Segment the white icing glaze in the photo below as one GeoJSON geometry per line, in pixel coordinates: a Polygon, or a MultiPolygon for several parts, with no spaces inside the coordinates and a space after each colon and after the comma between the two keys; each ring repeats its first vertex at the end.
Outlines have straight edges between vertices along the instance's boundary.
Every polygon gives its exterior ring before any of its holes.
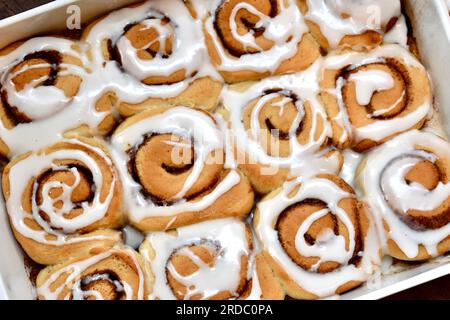
{"type": "MultiPolygon", "coordinates": [[[[342,39],[347,35],[358,35],[370,30],[376,31],[383,34],[387,25],[392,18],[397,18],[401,16],[401,4],[399,0],[307,0],[308,9],[305,18],[315,23],[319,26],[322,33],[326,38],[332,48],[337,48],[342,39]],[[349,15],[349,18],[343,18],[342,15],[349,15]]],[[[403,28],[402,31],[407,31],[403,28]]]]}
{"type": "MultiPolygon", "coordinates": [[[[62,91],[53,86],[43,87],[35,87],[41,79],[30,82],[21,92],[16,92],[11,80],[16,75],[32,68],[37,68],[41,65],[23,67],[10,75],[9,71],[26,56],[35,52],[55,50],[61,54],[84,60],[82,55],[72,48],[75,43],[67,39],[48,37],[38,37],[26,41],[16,49],[0,58],[0,64],[1,82],[8,95],[8,102],[26,114],[39,121],[28,123],[20,124],[11,129],[7,129],[4,125],[0,123],[0,136],[10,149],[10,156],[26,152],[33,148],[39,148],[61,139],[61,133],[85,123],[95,128],[105,115],[97,112],[83,99],[77,96],[72,99],[67,98],[62,91]]],[[[67,64],[60,64],[59,75],[75,74],[83,79],[81,87],[85,86],[86,73],[82,68],[67,64]]]]}
{"type": "MultiPolygon", "coordinates": [[[[131,220],[138,222],[148,217],[167,216],[175,216],[180,213],[187,212],[201,211],[212,205],[217,199],[241,181],[239,174],[233,170],[209,193],[196,202],[188,202],[183,199],[184,195],[197,180],[201,173],[208,155],[213,151],[223,149],[223,137],[213,119],[203,112],[185,107],[174,107],[158,115],[144,119],[121,131],[115,133],[112,138],[112,154],[121,175],[124,186],[124,194],[131,220]],[[182,189],[174,198],[177,202],[169,206],[157,206],[142,195],[140,191],[142,187],[133,179],[126,165],[129,158],[127,151],[138,146],[142,142],[145,135],[150,133],[170,133],[187,138],[192,138],[194,142],[195,160],[193,168],[182,189]]],[[[216,159],[222,163],[225,159],[216,159]]]]}
{"type": "Polygon", "coordinates": [[[382,91],[390,89],[394,87],[394,80],[390,74],[386,72],[379,70],[368,70],[366,71],[360,71],[351,75],[349,78],[349,81],[354,81],[356,88],[356,95],[358,103],[363,106],[368,105],[370,102],[374,93],[378,91],[382,91]]]}
{"type": "MultiPolygon", "coordinates": [[[[105,238],[107,236],[73,237],[77,230],[88,226],[103,218],[108,210],[114,191],[116,180],[112,181],[106,198],[101,201],[101,192],[103,184],[103,174],[97,162],[85,150],[63,149],[46,154],[40,153],[34,153],[12,166],[9,173],[10,193],[6,202],[6,206],[11,223],[18,232],[24,236],[40,243],[57,246],[66,244],[105,238]],[[75,207],[71,200],[71,194],[80,182],[80,176],[77,167],[69,168],[63,165],[57,165],[55,161],[68,159],[78,161],[90,171],[95,189],[94,197],[91,202],[84,202],[80,205],[84,213],[69,219],[64,215],[75,207]],[[22,207],[22,196],[32,178],[38,176],[49,169],[54,171],[70,169],[76,179],[72,186],[58,181],[44,183],[41,193],[43,200],[39,206],[36,201],[38,184],[34,182],[32,196],[32,213],[26,212],[22,207]],[[23,222],[27,219],[32,219],[38,223],[42,230],[35,230],[23,222]],[[64,192],[56,198],[50,197],[51,188],[60,188],[64,192]],[[41,217],[40,211],[45,212],[48,222],[41,217]],[[63,203],[61,208],[53,206],[56,202],[63,203]],[[53,235],[55,239],[48,239],[47,235],[53,235]]],[[[75,146],[80,145],[102,158],[106,164],[112,165],[111,159],[99,148],[91,146],[78,140],[64,140],[75,146]]]]}
{"type": "MultiPolygon", "coordinates": [[[[135,294],[138,300],[144,300],[144,286],[145,282],[144,273],[140,265],[136,256],[136,252],[128,248],[114,248],[104,252],[70,264],[51,274],[43,284],[37,288],[37,294],[47,300],[56,300],[62,291],[66,288],[71,288],[64,298],[66,300],[70,299],[79,300],[89,297],[94,297],[98,300],[103,300],[101,293],[92,290],[84,291],[80,288],[80,284],[83,272],[115,254],[125,254],[133,260],[134,268],[137,272],[139,280],[137,292],[134,292],[130,284],[126,283],[123,279],[114,282],[116,289],[125,292],[125,296],[128,301],[132,299],[135,294]],[[54,283],[57,279],[66,274],[68,275],[64,282],[58,287],[54,288],[54,283]]],[[[99,274],[93,276],[101,278],[106,275],[99,274]]]]}
{"type": "Polygon", "coordinates": [[[402,251],[410,258],[415,258],[419,251],[419,245],[423,245],[430,255],[437,255],[437,245],[450,234],[450,223],[439,229],[433,230],[414,230],[401,220],[399,215],[405,215],[409,209],[414,209],[427,211],[438,208],[441,203],[450,196],[450,184],[439,183],[437,187],[431,191],[416,183],[408,184],[405,180],[405,175],[412,166],[423,159],[433,162],[440,158],[450,158],[450,146],[447,142],[433,134],[413,130],[397,137],[369,153],[364,164],[364,169],[356,179],[366,195],[366,201],[370,206],[376,219],[379,234],[384,246],[386,246],[388,237],[394,240],[402,251]],[[432,153],[418,150],[417,146],[423,146],[432,150],[432,153]],[[383,227],[383,219],[389,226],[390,232],[386,233],[383,227]]]}
{"type": "Polygon", "coordinates": [[[204,44],[204,37],[202,32],[201,21],[194,20],[181,0],[168,1],[160,0],[148,1],[137,7],[131,8],[125,8],[111,13],[95,25],[89,33],[85,42],[90,46],[96,71],[103,74],[102,83],[106,81],[102,93],[112,89],[118,94],[121,100],[133,103],[138,103],[150,97],[161,97],[166,98],[176,96],[186,89],[193,80],[206,76],[210,76],[217,80],[221,79],[209,62],[209,57],[204,44]],[[168,28],[172,28],[175,32],[172,53],[169,57],[164,58],[158,55],[150,60],[143,60],[137,57],[136,50],[122,34],[124,28],[132,23],[141,21],[148,27],[156,28],[161,31],[158,40],[161,44],[167,36],[168,28]],[[126,70],[137,77],[137,79],[121,72],[115,61],[105,61],[101,43],[108,39],[117,44],[126,70]],[[170,85],[145,85],[138,80],[153,75],[168,76],[179,70],[185,70],[187,75],[186,80],[170,85]],[[170,27],[162,26],[159,22],[162,15],[171,19],[170,27]],[[196,72],[195,77],[189,76],[196,72]],[[152,20],[147,17],[154,17],[152,20]]]}
{"type": "Polygon", "coordinates": [[[405,17],[402,15],[396,23],[394,27],[387,33],[385,35],[383,39],[384,43],[398,44],[405,48],[408,48],[408,28],[407,26],[405,17]]]}
{"type": "Polygon", "coordinates": [[[97,112],[94,105],[102,95],[108,92],[115,92],[120,100],[131,103],[139,103],[150,97],[168,98],[176,96],[185,90],[193,80],[208,76],[221,82],[221,78],[209,62],[209,58],[204,41],[201,21],[193,19],[182,0],[165,1],[161,0],[152,0],[132,8],[126,8],[113,12],[95,24],[89,32],[84,43],[53,37],[43,37],[30,39],[9,54],[0,57],[0,72],[9,97],[13,103],[26,113],[40,120],[27,124],[20,124],[11,130],[0,125],[0,136],[9,148],[11,157],[33,149],[43,147],[61,139],[63,133],[86,123],[94,131],[109,112],[97,112]],[[61,66],[61,74],[74,74],[83,79],[77,95],[71,99],[64,96],[61,90],[51,87],[41,87],[33,88],[32,83],[20,92],[14,94],[7,71],[28,54],[36,52],[53,50],[80,59],[88,72],[81,68],[65,64],[61,66]],[[124,37],[120,37],[124,28],[131,23],[140,21],[161,31],[160,42],[167,36],[167,30],[157,23],[158,19],[148,19],[149,16],[159,17],[163,14],[171,19],[171,26],[175,32],[173,51],[169,57],[165,58],[158,56],[149,61],[140,59],[136,55],[136,51],[124,37]],[[139,80],[150,75],[170,76],[174,71],[186,70],[186,80],[169,85],[145,85],[139,80]],[[113,45],[117,42],[126,72],[123,72],[115,61],[105,60],[101,45],[109,39],[113,45]],[[77,45],[84,51],[80,53],[73,46],[77,45]]]}
{"type": "Polygon", "coordinates": [[[158,232],[148,234],[146,242],[154,251],[154,258],[145,247],[141,247],[141,253],[150,263],[155,276],[154,290],[150,298],[155,299],[172,300],[176,298],[167,282],[166,271],[170,273],[175,280],[187,288],[185,300],[199,293],[204,300],[226,290],[238,298],[237,290],[240,279],[241,257],[250,255],[250,248],[246,236],[246,225],[238,219],[226,219],[214,220],[176,229],[174,233],[158,232]],[[175,251],[188,257],[198,266],[198,270],[189,276],[181,276],[169,261],[171,256],[175,251]],[[216,259],[212,266],[207,265],[187,247],[193,245],[202,245],[216,253],[216,259]]]}
{"type": "MultiPolygon", "coordinates": [[[[144,17],[143,14],[152,17],[140,22],[148,29],[155,29],[159,35],[156,41],[160,44],[159,54],[150,60],[144,60],[138,57],[137,50],[125,36],[121,36],[117,41],[117,47],[121,55],[122,64],[125,70],[139,79],[142,80],[149,76],[168,76],[179,70],[185,70],[187,74],[191,74],[196,71],[201,69],[205,61],[204,45],[202,41],[202,37],[201,30],[180,1],[168,1],[162,6],[162,1],[155,1],[155,3],[149,2],[147,11],[141,9],[134,14],[129,15],[115,27],[120,31],[120,27],[125,28],[124,23],[128,24],[132,21],[144,17]],[[174,28],[176,31],[176,38],[172,52],[168,57],[162,57],[166,42],[169,38],[174,28]],[[163,16],[158,10],[169,15],[173,22],[165,25],[160,24],[163,16]],[[183,28],[182,33],[179,28],[183,28]],[[141,17],[135,17],[136,14],[141,17]]],[[[154,41],[139,49],[145,49],[150,47],[155,41],[154,41]]],[[[114,34],[109,32],[109,38],[114,38],[114,34]]],[[[97,37],[96,42],[100,41],[97,37]]]]}
{"type": "Polygon", "coordinates": [[[326,141],[331,135],[331,129],[325,112],[317,97],[319,91],[317,79],[322,60],[318,60],[314,65],[304,72],[265,79],[253,84],[244,91],[233,90],[232,86],[225,87],[222,92],[222,101],[230,115],[230,128],[234,143],[251,157],[250,161],[254,161],[261,164],[290,169],[292,175],[316,175],[319,166],[311,166],[311,161],[322,161],[324,171],[333,172],[339,171],[337,157],[323,158],[321,152],[326,141]],[[260,112],[265,103],[275,98],[283,98],[277,103],[271,103],[275,107],[279,107],[282,114],[285,103],[293,101],[290,97],[283,96],[283,92],[290,92],[296,95],[298,99],[295,104],[298,113],[295,119],[293,119],[290,131],[290,155],[286,157],[280,157],[267,154],[259,139],[261,130],[259,119],[260,112]],[[309,141],[305,144],[301,144],[296,137],[295,131],[303,119],[305,112],[303,103],[309,102],[311,110],[311,129],[309,135],[309,141]],[[251,116],[250,130],[246,130],[242,121],[245,109],[254,99],[259,99],[252,111],[251,116]],[[324,127],[320,135],[316,137],[317,127],[320,120],[324,127]],[[281,89],[282,91],[266,94],[267,91],[281,89]]]}
{"type": "MultiPolygon", "coordinates": [[[[14,84],[12,80],[16,77],[21,75],[29,70],[41,68],[50,68],[53,66],[48,63],[42,63],[28,66],[24,66],[15,72],[7,73],[5,78],[2,82],[2,87],[7,94],[8,103],[12,106],[14,106],[31,119],[36,120],[44,119],[59,111],[70,102],[71,99],[65,96],[64,92],[60,89],[54,86],[36,86],[39,84],[49,79],[49,76],[45,76],[34,80],[27,84],[24,89],[19,92],[15,90],[14,84]]],[[[70,71],[70,65],[65,64],[60,67],[66,66],[70,71]]]]}
{"type": "MultiPolygon", "coordinates": [[[[432,109],[432,95],[425,97],[424,103],[415,110],[401,117],[396,117],[391,119],[379,120],[363,127],[353,127],[350,123],[344,101],[342,95],[342,88],[347,81],[341,77],[337,79],[335,90],[326,90],[336,96],[339,105],[340,113],[333,120],[340,124],[346,131],[342,139],[344,141],[350,136],[355,143],[367,139],[374,141],[380,141],[397,133],[405,131],[411,128],[429,115],[432,109]]],[[[324,70],[337,70],[345,68],[349,66],[356,67],[366,65],[372,63],[383,63],[386,58],[392,58],[409,66],[423,70],[424,68],[416,58],[405,49],[397,45],[385,45],[367,53],[351,52],[338,55],[331,55],[324,60],[324,70]]],[[[358,81],[356,82],[358,95],[360,96],[361,102],[366,102],[370,93],[374,90],[379,90],[387,87],[391,84],[386,75],[377,72],[377,77],[372,76],[361,78],[354,75],[358,81]]],[[[378,110],[371,115],[376,116],[387,112],[396,107],[400,100],[390,107],[384,110],[378,110]]],[[[364,71],[365,76],[370,71],[364,71]]],[[[361,71],[355,74],[361,74],[361,71]]]]}
{"type": "MultiPolygon", "coordinates": [[[[356,171],[361,161],[363,156],[359,153],[357,153],[349,149],[347,149],[343,151],[343,153],[344,161],[341,173],[341,177],[350,185],[355,188],[355,184],[354,182],[356,171]]],[[[357,189],[354,191],[358,191],[357,189]]]]}
{"type": "Polygon", "coordinates": [[[260,202],[257,206],[259,213],[259,220],[255,227],[256,233],[262,244],[263,250],[269,253],[282,267],[297,284],[306,290],[320,297],[326,297],[334,294],[337,288],[350,281],[365,281],[374,270],[374,264],[377,264],[379,259],[377,245],[377,240],[370,231],[364,240],[365,244],[364,251],[360,253],[362,258],[360,267],[345,264],[350,259],[355,247],[355,227],[345,211],[338,205],[342,199],[351,198],[355,196],[343,191],[330,180],[318,178],[310,178],[304,179],[300,178],[284,184],[282,191],[272,198],[260,202]],[[300,254],[309,257],[318,257],[322,259],[312,270],[305,270],[300,267],[290,258],[281,245],[275,225],[280,214],[287,208],[306,199],[317,199],[325,202],[329,208],[314,213],[301,225],[296,237],[296,248],[300,254]],[[335,236],[327,232],[321,235],[317,245],[311,246],[306,243],[302,236],[315,220],[328,213],[332,213],[345,225],[349,236],[348,251],[345,247],[340,236],[335,236]],[[311,272],[327,259],[344,264],[337,270],[329,273],[321,274],[311,272]],[[291,196],[292,191],[300,185],[299,189],[291,196]]]}
{"type": "Polygon", "coordinates": [[[274,42],[274,46],[270,49],[266,51],[261,51],[251,54],[245,54],[237,58],[230,55],[224,47],[214,27],[215,13],[222,4],[222,1],[212,1],[209,7],[210,11],[209,16],[205,22],[205,27],[206,31],[211,37],[220,58],[221,64],[217,67],[221,71],[232,71],[249,70],[262,73],[269,71],[273,73],[283,61],[290,58],[296,54],[297,50],[297,46],[308,29],[299,10],[298,9],[294,0],[287,0],[283,1],[278,1],[279,9],[278,15],[274,17],[266,16],[250,5],[244,2],[236,4],[231,15],[229,23],[233,37],[238,41],[241,41],[244,46],[255,48],[259,48],[255,40],[253,30],[244,35],[240,35],[237,30],[237,26],[234,17],[239,10],[246,10],[259,17],[260,19],[255,27],[265,27],[264,37],[274,42]]]}

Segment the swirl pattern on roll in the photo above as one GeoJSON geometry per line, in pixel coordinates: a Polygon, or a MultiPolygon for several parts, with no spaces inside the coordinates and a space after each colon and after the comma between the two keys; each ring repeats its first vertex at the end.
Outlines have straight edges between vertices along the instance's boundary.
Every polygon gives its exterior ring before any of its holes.
{"type": "Polygon", "coordinates": [[[225,164],[226,157],[222,134],[214,117],[205,111],[182,107],[162,107],[151,110],[144,111],[128,119],[117,129],[112,138],[113,153],[122,178],[130,221],[138,228],[145,231],[164,230],[209,219],[233,216],[244,216],[250,212],[254,198],[253,192],[246,178],[236,170],[226,168],[225,164]]]}
{"type": "Polygon", "coordinates": [[[365,199],[370,206],[376,219],[378,230],[384,246],[386,253],[402,260],[424,260],[448,252],[450,248],[450,215],[449,211],[450,199],[450,146],[448,142],[433,134],[414,130],[399,136],[369,153],[359,169],[358,183],[365,194],[365,199]]]}
{"type": "Polygon", "coordinates": [[[257,205],[254,221],[255,232],[261,243],[263,253],[285,288],[288,295],[294,298],[305,299],[321,298],[345,292],[361,284],[369,278],[380,259],[375,227],[370,218],[357,200],[351,187],[338,177],[333,175],[320,175],[313,178],[299,179],[288,182],[281,189],[270,194],[257,205]]]}
{"type": "Polygon", "coordinates": [[[355,49],[368,49],[373,48],[379,45],[383,42],[395,41],[406,46],[407,39],[407,28],[405,20],[401,12],[401,2],[398,0],[359,0],[355,1],[349,0],[300,0],[299,4],[311,32],[325,49],[333,49],[347,47],[355,49]],[[393,33],[401,33],[398,37],[393,33]]]}
{"type": "Polygon", "coordinates": [[[22,42],[15,43],[5,48],[0,51],[0,72],[1,76],[0,91],[0,154],[11,157],[29,151],[31,138],[38,143],[39,148],[57,140],[66,131],[82,125],[87,125],[99,132],[107,131],[108,124],[106,120],[109,110],[97,110],[88,104],[82,103],[82,93],[87,83],[86,60],[76,42],[68,39],[55,37],[38,37],[22,42]]]}
{"type": "Polygon", "coordinates": [[[231,135],[231,143],[235,149],[235,157],[240,168],[248,177],[255,189],[260,193],[267,193],[280,186],[288,177],[303,175],[314,175],[320,172],[339,172],[342,160],[340,154],[329,148],[328,143],[332,135],[331,127],[327,119],[327,114],[318,99],[317,75],[321,64],[317,63],[305,72],[295,74],[269,78],[253,83],[236,84],[223,89],[222,99],[231,135]]]}
{"type": "Polygon", "coordinates": [[[119,112],[124,116],[129,116],[146,108],[163,104],[180,104],[200,108],[211,109],[216,106],[221,87],[221,78],[208,62],[208,55],[204,42],[201,21],[194,19],[182,0],[165,1],[161,0],[147,2],[118,10],[95,22],[86,29],[83,39],[90,45],[93,62],[97,67],[110,76],[118,76],[120,80],[118,84],[120,90],[111,87],[114,97],[118,99],[119,112]],[[128,90],[131,85],[133,90],[128,90]]]}
{"type": "Polygon", "coordinates": [[[81,138],[65,140],[39,151],[19,156],[7,165],[3,173],[2,186],[11,225],[16,238],[30,257],[41,264],[54,264],[90,251],[97,247],[109,247],[120,241],[120,232],[113,230],[120,227],[124,221],[121,204],[121,182],[103,144],[92,139],[81,138]]]}
{"type": "Polygon", "coordinates": [[[333,127],[333,140],[336,145],[344,148],[350,147],[359,152],[365,151],[388,140],[401,133],[415,128],[420,129],[427,119],[432,109],[432,96],[430,84],[426,70],[414,56],[402,47],[395,45],[386,45],[373,50],[366,54],[352,52],[331,55],[325,60],[321,83],[322,91],[321,95],[333,127]]]}
{"type": "Polygon", "coordinates": [[[155,283],[152,299],[174,300],[172,299],[186,300],[263,299],[282,299],[284,295],[277,281],[263,259],[255,254],[252,242],[252,236],[248,225],[237,219],[229,218],[204,222],[176,229],[170,232],[157,232],[149,234],[140,249],[141,254],[149,261],[155,276],[155,283]]]}
{"type": "Polygon", "coordinates": [[[227,82],[232,83],[248,80],[256,80],[272,74],[282,74],[295,72],[308,68],[320,55],[318,45],[309,33],[302,16],[294,0],[281,1],[277,0],[266,0],[262,1],[248,0],[244,1],[232,0],[230,1],[215,1],[208,5],[209,11],[205,20],[205,28],[207,45],[212,61],[227,82]]]}
{"type": "Polygon", "coordinates": [[[36,281],[38,298],[44,300],[146,300],[150,294],[153,282],[153,277],[148,265],[140,255],[132,249],[127,247],[116,247],[111,249],[98,252],[85,256],[70,260],[54,266],[47,267],[40,272],[36,281]]]}

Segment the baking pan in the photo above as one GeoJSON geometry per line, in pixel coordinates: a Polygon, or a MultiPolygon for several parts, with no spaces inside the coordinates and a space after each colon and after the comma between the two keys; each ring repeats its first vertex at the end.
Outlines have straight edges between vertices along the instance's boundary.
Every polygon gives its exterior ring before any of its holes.
{"type": "MultiPolygon", "coordinates": [[[[414,32],[423,62],[428,69],[434,86],[435,94],[435,104],[440,112],[441,122],[444,132],[450,132],[450,80],[450,63],[450,24],[449,11],[444,0],[406,0],[406,7],[414,32]]],[[[81,10],[81,18],[83,22],[87,22],[112,10],[140,0],[129,0],[97,1],[91,0],[58,0],[23,13],[0,21],[0,48],[12,42],[45,33],[52,33],[65,29],[71,5],[77,5],[81,10]]],[[[450,274],[450,256],[446,255],[422,264],[393,264],[388,260],[384,261],[380,273],[374,276],[370,281],[359,288],[336,298],[343,299],[379,299],[438,278],[450,274]]],[[[24,265],[24,257],[11,232],[5,211],[3,198],[0,196],[0,250],[2,257],[0,264],[0,299],[35,299],[35,293],[30,281],[28,271],[24,265]]]]}

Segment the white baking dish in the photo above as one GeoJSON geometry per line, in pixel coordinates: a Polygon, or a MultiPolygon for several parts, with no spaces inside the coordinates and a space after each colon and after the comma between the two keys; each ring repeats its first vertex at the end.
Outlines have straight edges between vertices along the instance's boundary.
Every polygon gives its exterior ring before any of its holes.
{"type": "MultiPolygon", "coordinates": [[[[435,89],[436,105],[440,108],[444,127],[448,133],[450,128],[450,81],[448,77],[450,70],[450,21],[447,7],[443,0],[408,0],[407,5],[412,14],[412,22],[423,61],[429,70],[435,89]]],[[[64,29],[66,25],[67,9],[70,5],[78,5],[81,9],[81,15],[82,21],[89,21],[113,9],[138,1],[134,0],[118,0],[108,1],[86,0],[58,0],[18,15],[0,21],[0,48],[14,41],[45,33],[49,33],[64,29]]],[[[404,266],[388,267],[384,274],[365,285],[340,297],[342,299],[379,299],[437,278],[450,274],[450,256],[438,258],[432,261],[412,267],[404,266]]],[[[34,299],[35,295],[24,265],[22,253],[13,236],[9,227],[2,197],[0,197],[0,264],[0,299],[34,299]]]]}

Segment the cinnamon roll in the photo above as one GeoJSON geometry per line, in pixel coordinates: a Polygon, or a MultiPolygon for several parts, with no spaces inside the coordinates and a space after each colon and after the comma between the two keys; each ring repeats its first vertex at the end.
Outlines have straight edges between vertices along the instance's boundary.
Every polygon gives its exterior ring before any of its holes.
{"type": "Polygon", "coordinates": [[[216,106],[222,85],[221,78],[209,64],[208,54],[205,46],[201,23],[193,18],[182,0],[152,0],[115,11],[96,21],[86,29],[83,39],[90,47],[89,53],[94,66],[115,82],[107,83],[103,91],[105,101],[113,99],[121,115],[127,117],[147,108],[164,105],[183,105],[210,110],[216,106]]]}
{"type": "Polygon", "coordinates": [[[121,205],[121,183],[112,162],[103,144],[93,139],[81,138],[64,140],[37,152],[25,154],[14,159],[4,169],[2,180],[3,192],[6,202],[6,207],[13,232],[17,240],[28,255],[36,262],[47,265],[54,264],[88,253],[98,247],[110,247],[121,241],[121,232],[112,230],[121,226],[124,221],[121,205]]]}
{"type": "Polygon", "coordinates": [[[86,103],[83,93],[89,81],[87,79],[86,61],[77,43],[71,40],[59,37],[39,37],[15,43],[0,51],[0,155],[12,157],[30,151],[32,147],[43,147],[56,141],[61,138],[64,132],[83,126],[89,127],[93,133],[107,133],[111,128],[113,120],[110,109],[106,105],[101,108],[97,105],[86,103]]]}
{"type": "Polygon", "coordinates": [[[289,296],[300,299],[315,299],[343,293],[363,283],[373,272],[380,259],[380,254],[375,230],[370,217],[358,201],[351,187],[338,177],[333,175],[320,175],[312,178],[301,178],[286,183],[283,188],[270,194],[258,204],[254,219],[255,232],[260,241],[264,255],[280,280],[289,296]]]}
{"type": "Polygon", "coordinates": [[[209,11],[204,26],[207,46],[212,61],[227,83],[233,83],[250,80],[257,80],[272,75],[291,73],[303,70],[313,64],[320,55],[319,47],[317,43],[308,32],[308,29],[298,8],[295,0],[266,0],[262,1],[250,0],[231,0],[227,1],[216,1],[208,4],[209,11]]]}
{"type": "Polygon", "coordinates": [[[282,185],[286,179],[297,176],[314,175],[320,172],[327,172],[338,173],[342,164],[342,155],[328,146],[332,133],[331,127],[327,120],[327,113],[318,99],[317,80],[317,75],[320,64],[316,64],[303,73],[267,78],[258,82],[236,84],[223,89],[222,96],[222,101],[225,108],[224,115],[228,122],[231,135],[230,144],[234,146],[236,163],[249,179],[257,193],[265,194],[282,185]]]}
{"type": "Polygon", "coordinates": [[[450,251],[450,181],[450,143],[431,133],[421,132],[415,130],[403,134],[370,152],[359,168],[357,181],[365,195],[365,201],[369,204],[377,223],[378,230],[386,253],[400,260],[425,260],[450,251]]]}
{"type": "Polygon", "coordinates": [[[179,228],[169,232],[157,232],[149,234],[140,249],[141,254],[149,261],[155,276],[155,283],[152,299],[174,300],[195,300],[206,299],[213,300],[236,299],[281,299],[285,296],[279,284],[274,275],[260,254],[255,256],[250,228],[246,223],[234,218],[228,218],[204,222],[189,226],[179,228]]]}
{"type": "Polygon", "coordinates": [[[153,282],[153,278],[149,266],[141,256],[131,248],[125,247],[116,247],[106,250],[100,250],[89,255],[66,261],[57,265],[47,267],[40,272],[37,278],[36,283],[38,299],[44,300],[146,300],[150,294],[153,282]]]}
{"type": "Polygon", "coordinates": [[[209,219],[232,216],[237,217],[248,215],[253,205],[254,196],[250,185],[245,177],[236,170],[227,168],[222,134],[215,119],[208,112],[184,107],[161,107],[151,110],[146,110],[128,119],[121,124],[112,136],[113,153],[124,183],[124,191],[130,222],[139,229],[145,231],[156,231],[169,229],[209,219]]]}
{"type": "Polygon", "coordinates": [[[336,145],[343,148],[350,147],[356,151],[362,152],[382,143],[403,132],[413,129],[422,127],[432,109],[432,93],[427,72],[417,59],[405,49],[397,45],[386,45],[373,50],[366,54],[354,52],[348,52],[330,55],[325,61],[321,83],[322,91],[321,97],[326,108],[333,127],[333,140],[336,145]]]}
{"type": "Polygon", "coordinates": [[[311,32],[324,49],[348,48],[352,48],[357,50],[373,48],[380,45],[385,40],[390,40],[391,36],[389,32],[398,25],[399,31],[401,33],[400,42],[406,45],[407,31],[406,23],[401,11],[401,0],[361,0],[356,1],[348,0],[299,0],[299,5],[305,16],[306,22],[311,32]]]}

